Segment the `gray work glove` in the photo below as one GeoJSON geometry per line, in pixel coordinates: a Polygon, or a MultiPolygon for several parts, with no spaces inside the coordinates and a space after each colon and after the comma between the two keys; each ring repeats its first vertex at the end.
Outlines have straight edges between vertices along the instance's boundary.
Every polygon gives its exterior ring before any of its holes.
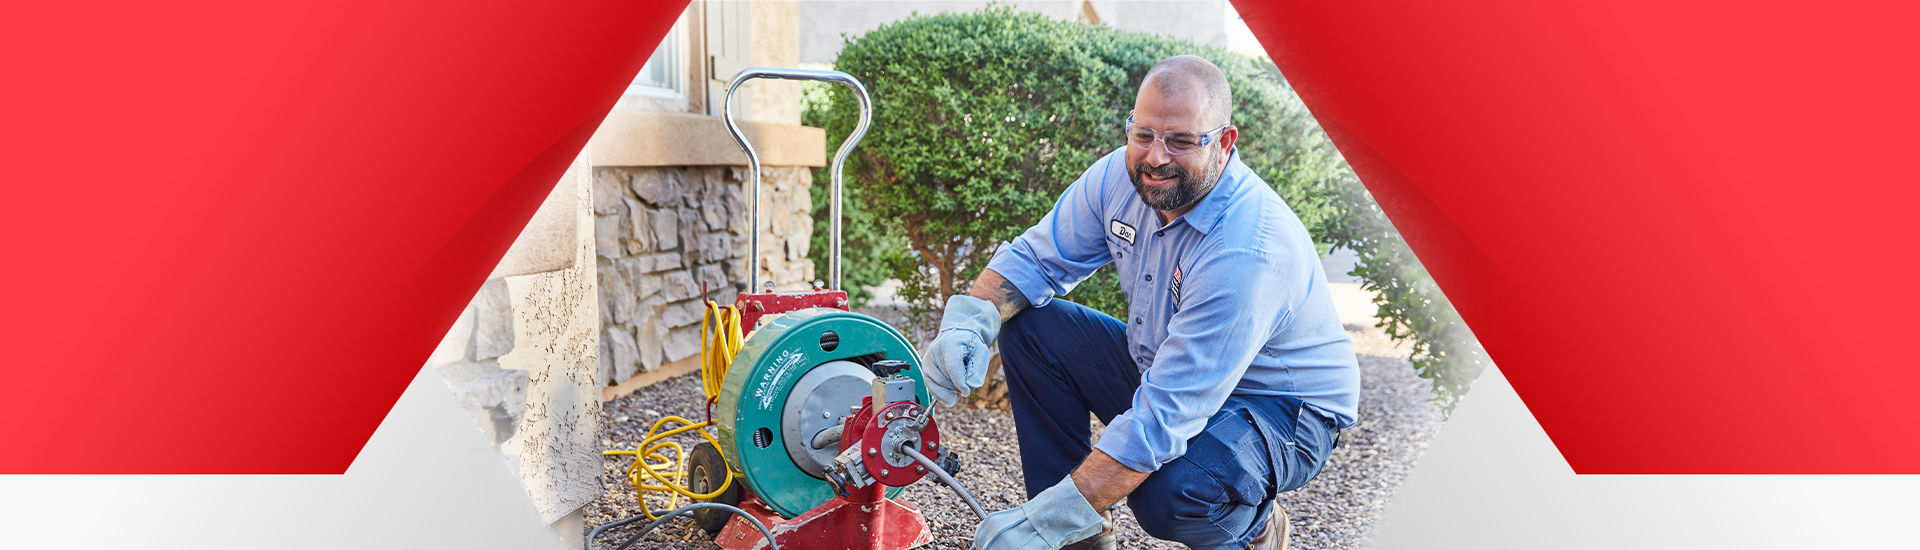
{"type": "Polygon", "coordinates": [[[937,336],[932,343],[923,370],[923,375],[929,394],[938,402],[950,407],[957,404],[959,400],[984,384],[991,352],[988,346],[994,341],[1001,327],[1001,319],[997,307],[989,301],[965,295],[954,295],[949,298],[937,336]]]}
{"type": "Polygon", "coordinates": [[[977,529],[974,545],[974,550],[1000,550],[1059,549],[1066,545],[1086,539],[1099,533],[1104,527],[1105,518],[1098,513],[1079,491],[1070,476],[1058,484],[1042,492],[1021,506],[991,514],[985,518],[977,529]]]}

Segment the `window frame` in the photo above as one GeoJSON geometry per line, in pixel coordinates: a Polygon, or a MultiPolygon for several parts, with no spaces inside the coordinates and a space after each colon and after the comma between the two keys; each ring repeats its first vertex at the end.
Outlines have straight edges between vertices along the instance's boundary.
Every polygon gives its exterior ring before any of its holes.
{"type": "MultiPolygon", "coordinates": [[[[701,85],[707,78],[704,61],[705,57],[701,3],[693,2],[684,10],[655,51],[668,50],[667,55],[678,63],[678,70],[670,69],[676,77],[677,89],[652,86],[639,82],[640,75],[647,70],[645,64],[623,91],[614,108],[643,111],[681,113],[700,113],[705,111],[705,91],[701,85]]],[[[648,66],[652,63],[654,55],[649,55],[648,66]]]]}

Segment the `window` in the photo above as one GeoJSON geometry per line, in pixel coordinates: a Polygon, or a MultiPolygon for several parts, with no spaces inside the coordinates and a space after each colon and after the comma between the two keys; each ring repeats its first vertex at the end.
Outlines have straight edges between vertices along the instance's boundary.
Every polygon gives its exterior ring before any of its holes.
{"type": "MultiPolygon", "coordinates": [[[[728,80],[750,64],[752,18],[750,4],[738,1],[711,0],[691,3],[653,52],[616,104],[620,108],[658,112],[701,113],[717,116],[728,80]]],[[[742,119],[751,117],[751,101],[736,101],[735,116],[742,119]]],[[[742,90],[736,100],[750,98],[751,90],[742,90]]]]}
{"type": "Polygon", "coordinates": [[[677,24],[667,34],[627,89],[627,93],[667,97],[683,97],[685,92],[685,54],[683,50],[684,35],[682,25],[677,24]]]}
{"type": "Polygon", "coordinates": [[[697,39],[697,29],[690,28],[698,17],[698,2],[684,11],[656,48],[617,102],[617,108],[661,112],[697,112],[701,110],[701,100],[704,93],[695,88],[689,94],[689,82],[698,82],[703,73],[694,72],[702,68],[693,61],[697,52],[692,41],[697,39]]]}
{"type": "MultiPolygon", "coordinates": [[[[704,14],[705,48],[703,59],[707,73],[707,114],[720,117],[726,88],[734,76],[751,65],[750,55],[752,40],[751,6],[747,2],[714,0],[702,3],[706,10],[704,14]]],[[[751,118],[752,90],[744,88],[737,92],[734,114],[738,119],[751,118]]]]}

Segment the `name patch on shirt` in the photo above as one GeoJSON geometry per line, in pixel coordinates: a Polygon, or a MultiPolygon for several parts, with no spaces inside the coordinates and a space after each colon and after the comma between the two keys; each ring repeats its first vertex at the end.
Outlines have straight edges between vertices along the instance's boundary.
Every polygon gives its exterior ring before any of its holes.
{"type": "Polygon", "coordinates": [[[1110,221],[1110,233],[1114,236],[1124,240],[1130,244],[1134,244],[1134,240],[1136,231],[1134,227],[1115,219],[1110,221]]]}

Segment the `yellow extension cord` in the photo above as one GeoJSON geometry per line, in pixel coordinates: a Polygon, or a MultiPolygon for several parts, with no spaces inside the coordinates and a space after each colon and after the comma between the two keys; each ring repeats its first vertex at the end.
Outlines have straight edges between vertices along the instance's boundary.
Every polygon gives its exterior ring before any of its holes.
{"type": "MultiPolygon", "coordinates": [[[[603,450],[605,456],[623,455],[636,457],[627,471],[627,477],[636,489],[641,509],[649,520],[659,519],[645,502],[648,492],[668,492],[668,509],[678,507],[681,496],[698,501],[717,497],[731,485],[736,475],[729,468],[725,480],[709,493],[696,493],[686,485],[688,453],[678,442],[667,440],[673,436],[691,432],[696,433],[714,446],[717,451],[721,447],[717,439],[706,429],[714,424],[710,417],[706,422],[695,423],[679,416],[667,416],[655,422],[636,450],[603,450]],[[676,428],[660,431],[670,424],[679,424],[676,428]],[[664,454],[669,448],[673,455],[664,454]]],[[[703,390],[709,407],[717,400],[729,366],[742,345],[741,317],[737,306],[721,306],[709,299],[702,321],[701,373],[703,390]]]]}

